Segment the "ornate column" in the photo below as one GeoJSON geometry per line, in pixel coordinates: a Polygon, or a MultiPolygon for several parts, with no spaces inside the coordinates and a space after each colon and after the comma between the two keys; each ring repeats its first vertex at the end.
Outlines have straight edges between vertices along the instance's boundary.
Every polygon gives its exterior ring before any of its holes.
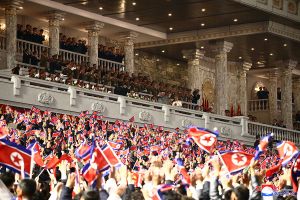
{"type": "Polygon", "coordinates": [[[295,112],[296,112],[300,111],[300,78],[298,78],[294,80],[293,83],[293,90],[294,98],[295,108],[295,112]]]}
{"type": "Polygon", "coordinates": [[[288,128],[292,129],[293,128],[293,124],[292,113],[293,115],[292,108],[292,71],[297,65],[297,61],[290,60],[285,63],[284,64],[283,70],[282,89],[282,104],[281,108],[282,112],[283,122],[287,127],[288,128]]]}
{"type": "Polygon", "coordinates": [[[88,29],[88,50],[90,66],[94,66],[92,65],[94,64],[98,65],[98,39],[100,30],[104,27],[104,23],[96,22],[91,22],[86,28],[87,31],[88,29]]]}
{"type": "Polygon", "coordinates": [[[242,68],[239,73],[240,85],[240,103],[241,111],[242,115],[247,116],[248,114],[248,105],[247,88],[247,71],[249,71],[252,65],[252,64],[247,62],[243,62],[242,64],[242,68]]]}
{"type": "Polygon", "coordinates": [[[15,67],[16,54],[17,40],[17,36],[16,38],[17,32],[17,12],[19,8],[23,2],[22,0],[12,0],[10,1],[8,0],[4,2],[5,12],[6,33],[6,48],[7,52],[6,61],[7,59],[6,67],[10,69],[15,67]]]}
{"type": "Polygon", "coordinates": [[[187,50],[183,50],[182,53],[188,60],[188,79],[189,77],[188,84],[188,88],[192,89],[190,90],[197,89],[201,90],[201,86],[198,84],[199,80],[199,72],[198,74],[199,69],[199,65],[200,59],[202,59],[204,56],[204,51],[202,51],[198,49],[191,49],[187,50]]]}
{"type": "Polygon", "coordinates": [[[125,66],[125,70],[129,72],[129,73],[133,73],[135,72],[134,65],[134,43],[137,37],[138,37],[138,33],[134,32],[130,32],[128,33],[124,33],[122,37],[122,38],[124,42],[124,50],[125,58],[124,62],[125,66]]]}
{"type": "Polygon", "coordinates": [[[273,120],[276,119],[277,119],[278,112],[277,103],[277,94],[278,82],[277,84],[278,72],[276,71],[274,71],[269,73],[269,89],[268,87],[269,95],[269,103],[270,123],[273,123],[273,120]]]}
{"type": "Polygon", "coordinates": [[[59,53],[59,38],[60,26],[60,22],[61,22],[63,18],[63,14],[55,11],[53,12],[52,12],[48,15],[49,27],[49,44],[50,50],[49,55],[51,56],[60,54],[59,53]]]}
{"type": "Polygon", "coordinates": [[[215,66],[216,64],[215,73],[215,100],[214,109],[216,113],[221,115],[225,115],[225,110],[228,109],[228,104],[227,100],[228,92],[227,68],[227,53],[229,53],[233,46],[233,44],[225,41],[218,41],[214,46],[214,50],[218,53],[215,57],[215,66]]]}

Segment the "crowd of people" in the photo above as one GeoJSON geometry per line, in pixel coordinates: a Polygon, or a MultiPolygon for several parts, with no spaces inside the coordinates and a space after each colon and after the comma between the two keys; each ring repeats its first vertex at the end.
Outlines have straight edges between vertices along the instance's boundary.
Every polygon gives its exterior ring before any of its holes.
{"type": "Polygon", "coordinates": [[[76,38],[74,37],[68,37],[62,33],[60,33],[59,39],[60,49],[62,49],[78,53],[82,54],[86,54],[88,49],[87,45],[85,40],[80,40],[80,39],[76,41],[76,38]]]}
{"type": "MultiPolygon", "coordinates": [[[[202,109],[200,102],[200,90],[193,90],[180,86],[167,84],[162,82],[154,81],[148,76],[145,76],[140,73],[138,74],[130,74],[127,72],[119,70],[111,70],[100,66],[94,65],[90,68],[89,63],[76,64],[73,60],[69,62],[63,61],[61,56],[55,55],[50,58],[47,57],[47,52],[43,52],[40,59],[35,56],[37,54],[24,53],[23,60],[24,63],[28,63],[35,64],[39,61],[39,66],[44,69],[38,69],[33,67],[29,68],[29,77],[42,79],[44,80],[53,81],[83,88],[99,91],[104,91],[105,86],[109,86],[110,90],[107,91],[120,95],[147,100],[164,104],[168,104],[179,107],[190,108],[192,107],[188,104],[184,104],[184,102],[188,102],[193,106],[192,109],[197,110],[202,109]]],[[[19,66],[12,70],[14,74],[19,74],[19,66]]]]}
{"type": "Polygon", "coordinates": [[[44,31],[43,29],[38,30],[38,28],[34,27],[32,29],[32,26],[28,24],[26,25],[25,30],[22,24],[17,24],[17,39],[19,39],[28,41],[41,44],[45,41],[45,35],[43,35],[44,31]]]}
{"type": "MultiPolygon", "coordinates": [[[[34,106],[30,109],[19,108],[1,105],[0,121],[1,125],[1,131],[0,150],[3,144],[14,144],[14,148],[27,147],[35,145],[33,151],[41,157],[38,163],[34,157],[35,164],[31,178],[26,177],[1,165],[0,170],[0,180],[1,199],[28,199],[33,200],[37,199],[66,200],[76,199],[87,200],[111,200],[128,199],[132,200],[149,199],[177,200],[202,199],[230,199],[234,200],[257,199],[262,199],[261,188],[262,184],[271,184],[279,190],[277,199],[297,199],[294,192],[287,193],[292,187],[290,176],[291,168],[290,164],[266,177],[266,169],[277,165],[281,161],[271,142],[265,153],[260,156],[259,160],[253,161],[240,173],[236,173],[229,176],[224,174],[224,162],[219,160],[219,153],[233,150],[246,152],[250,155],[254,155],[256,151],[254,147],[247,146],[235,140],[217,141],[216,149],[209,153],[205,152],[194,140],[187,143],[188,133],[180,130],[168,131],[161,127],[155,127],[151,124],[145,124],[142,128],[134,123],[134,118],[126,122],[118,120],[111,122],[106,121],[94,111],[91,115],[84,111],[78,116],[54,113],[49,111],[42,111],[34,106]],[[107,171],[98,172],[100,160],[98,153],[93,153],[107,144],[114,149],[114,154],[120,165],[116,166],[110,166],[107,171]],[[86,172],[86,166],[91,166],[97,173],[86,172]],[[84,150],[89,151],[87,160],[84,156],[84,150]],[[52,159],[56,160],[54,165],[52,159]]],[[[0,158],[2,164],[4,155],[3,153],[0,158]]],[[[20,169],[20,164],[14,167],[20,169]]],[[[260,143],[256,141],[255,147],[260,143]]]]}
{"type": "Polygon", "coordinates": [[[98,57],[103,59],[110,60],[115,62],[122,63],[124,59],[125,56],[123,50],[122,52],[120,48],[112,47],[108,47],[101,44],[99,44],[98,47],[98,57]]]}

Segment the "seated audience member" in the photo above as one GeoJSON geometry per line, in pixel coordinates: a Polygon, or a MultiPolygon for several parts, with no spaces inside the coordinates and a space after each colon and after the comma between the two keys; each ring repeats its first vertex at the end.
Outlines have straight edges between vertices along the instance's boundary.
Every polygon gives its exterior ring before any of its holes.
{"type": "Polygon", "coordinates": [[[54,75],[55,71],[59,70],[59,71],[61,70],[61,66],[59,60],[58,61],[58,57],[57,55],[53,55],[49,62],[49,71],[52,75],[53,73],[54,75]]]}
{"type": "Polygon", "coordinates": [[[31,63],[30,61],[31,65],[36,65],[37,67],[40,61],[39,59],[36,51],[35,50],[32,54],[30,60],[31,58],[31,63]]]}
{"type": "Polygon", "coordinates": [[[23,57],[22,62],[28,64],[32,63],[31,62],[31,54],[29,50],[27,49],[26,48],[23,52],[23,57]]]}
{"type": "Polygon", "coordinates": [[[181,107],[182,107],[182,101],[180,101],[178,97],[175,97],[174,102],[173,100],[172,106],[181,107]]]}
{"type": "Polygon", "coordinates": [[[199,89],[195,89],[193,92],[192,101],[193,104],[198,104],[199,99],[200,101],[200,96],[199,91],[200,93],[199,89]]]}

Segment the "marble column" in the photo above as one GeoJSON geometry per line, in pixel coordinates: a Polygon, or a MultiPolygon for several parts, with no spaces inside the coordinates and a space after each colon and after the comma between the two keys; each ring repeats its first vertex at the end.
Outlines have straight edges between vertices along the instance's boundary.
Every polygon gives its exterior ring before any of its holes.
{"type": "Polygon", "coordinates": [[[9,1],[5,1],[4,3],[5,11],[6,34],[6,46],[7,54],[6,59],[7,63],[6,67],[10,69],[15,67],[16,55],[17,39],[16,34],[17,36],[17,12],[23,2],[24,1],[18,0],[13,0],[9,1]]]}
{"type": "Polygon", "coordinates": [[[86,28],[86,29],[88,32],[88,48],[89,60],[90,66],[93,66],[94,64],[98,65],[98,52],[99,34],[100,30],[104,27],[104,23],[96,22],[91,22],[86,28]]]}
{"type": "Polygon", "coordinates": [[[183,50],[182,53],[188,60],[188,89],[189,87],[192,91],[195,89],[199,89],[201,92],[201,84],[199,84],[199,72],[200,58],[201,60],[204,56],[204,51],[202,51],[198,49],[190,49],[188,50],[183,50]]]}
{"type": "Polygon", "coordinates": [[[298,78],[294,80],[293,83],[293,92],[294,96],[295,112],[296,112],[300,111],[300,78],[298,78]]]}
{"type": "Polygon", "coordinates": [[[134,32],[130,32],[128,33],[124,33],[122,37],[122,38],[124,42],[124,49],[125,59],[124,57],[125,70],[130,73],[130,74],[135,72],[134,63],[134,43],[137,37],[138,37],[138,33],[134,32]]]}
{"type": "Polygon", "coordinates": [[[225,41],[217,41],[215,45],[213,47],[217,54],[216,53],[215,60],[215,67],[216,65],[215,72],[215,99],[214,110],[217,114],[224,115],[225,115],[225,110],[229,109],[228,108],[228,101],[227,103],[228,97],[228,91],[227,60],[227,53],[229,53],[233,46],[233,44],[225,41]]]}
{"type": "Polygon", "coordinates": [[[248,114],[248,105],[247,88],[247,71],[249,71],[252,65],[252,64],[247,62],[243,62],[242,65],[242,67],[239,73],[240,85],[240,106],[242,115],[247,116],[248,114]]]}
{"type": "Polygon", "coordinates": [[[278,119],[278,113],[277,102],[277,98],[278,78],[278,72],[276,71],[274,71],[269,73],[269,89],[268,87],[269,95],[269,108],[270,124],[274,122],[273,121],[274,119],[278,119]]]}
{"type": "Polygon", "coordinates": [[[285,63],[284,64],[283,68],[282,83],[282,102],[281,107],[283,122],[286,126],[287,128],[291,129],[293,128],[293,124],[292,113],[293,115],[292,108],[292,71],[297,65],[297,61],[290,60],[285,63]]]}
{"type": "Polygon", "coordinates": [[[52,12],[48,14],[49,30],[49,45],[50,49],[49,54],[51,56],[60,54],[59,53],[59,38],[60,26],[60,22],[61,22],[63,18],[63,14],[61,13],[56,12],[52,12]]]}

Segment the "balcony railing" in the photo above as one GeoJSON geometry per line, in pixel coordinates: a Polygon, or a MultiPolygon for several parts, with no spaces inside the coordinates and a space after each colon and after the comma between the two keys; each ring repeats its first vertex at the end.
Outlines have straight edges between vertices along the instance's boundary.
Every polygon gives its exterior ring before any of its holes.
{"type": "Polygon", "coordinates": [[[0,35],[0,50],[6,50],[6,43],[5,36],[4,35],[0,35]]]}
{"type": "Polygon", "coordinates": [[[121,63],[113,61],[100,58],[98,60],[98,64],[99,68],[105,71],[111,71],[109,70],[118,71],[124,71],[125,69],[125,67],[123,63],[121,63]]]}
{"type": "Polygon", "coordinates": [[[258,111],[265,111],[269,109],[269,104],[268,99],[260,99],[256,100],[250,100],[248,101],[249,105],[249,111],[253,111],[251,112],[258,111]]]}
{"type": "Polygon", "coordinates": [[[64,49],[60,49],[59,51],[59,55],[61,55],[63,60],[71,61],[72,60],[77,64],[82,64],[80,63],[88,62],[88,57],[87,55],[74,52],[65,50],[64,49]]]}
{"type": "Polygon", "coordinates": [[[48,46],[41,44],[31,42],[23,40],[18,39],[17,42],[17,53],[23,54],[25,50],[27,50],[32,53],[33,52],[37,52],[38,57],[39,56],[41,55],[43,51],[47,51],[46,52],[48,56],[49,50],[49,46],[48,46]]]}
{"type": "Polygon", "coordinates": [[[167,128],[186,127],[190,125],[194,125],[211,129],[217,128],[220,132],[220,139],[233,138],[245,142],[250,145],[254,143],[254,135],[263,136],[272,131],[276,140],[288,140],[300,145],[300,131],[291,130],[259,123],[249,122],[246,117],[228,117],[189,109],[166,105],[159,103],[146,101],[139,99],[130,98],[88,89],[75,87],[59,83],[46,81],[22,76],[12,76],[3,72],[0,75],[0,87],[1,91],[5,91],[1,96],[1,102],[9,102],[13,105],[18,105],[24,107],[30,107],[33,105],[47,109],[50,108],[55,111],[65,113],[72,113],[77,114],[82,110],[97,110],[109,119],[116,119],[127,120],[132,116],[136,116],[136,123],[151,123],[163,126],[167,128]],[[51,99],[51,101],[43,101],[40,96],[51,99]]]}
{"type": "Polygon", "coordinates": [[[269,125],[253,122],[249,122],[248,125],[248,133],[251,135],[255,136],[257,135],[261,137],[267,135],[267,133],[273,133],[274,135],[274,139],[277,140],[288,140],[298,144],[300,143],[300,131],[292,130],[284,128],[269,125]]]}

